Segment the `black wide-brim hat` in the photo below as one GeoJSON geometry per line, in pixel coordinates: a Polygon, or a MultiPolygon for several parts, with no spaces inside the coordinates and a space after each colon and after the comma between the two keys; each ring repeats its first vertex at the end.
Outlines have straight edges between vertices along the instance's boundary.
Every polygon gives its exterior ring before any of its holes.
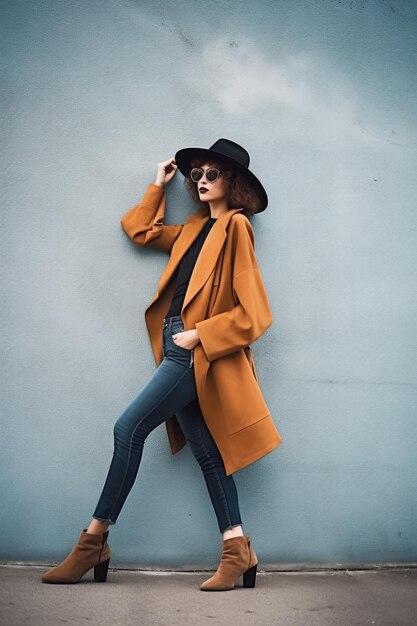
{"type": "Polygon", "coordinates": [[[220,137],[209,149],[195,147],[185,148],[176,152],[175,157],[175,162],[181,172],[185,176],[189,176],[191,168],[191,161],[194,156],[203,156],[210,160],[218,159],[232,165],[240,174],[244,175],[247,180],[259,197],[260,206],[256,212],[259,213],[265,210],[268,204],[268,198],[265,189],[259,180],[248,168],[250,160],[249,154],[242,146],[231,140],[220,137]]]}

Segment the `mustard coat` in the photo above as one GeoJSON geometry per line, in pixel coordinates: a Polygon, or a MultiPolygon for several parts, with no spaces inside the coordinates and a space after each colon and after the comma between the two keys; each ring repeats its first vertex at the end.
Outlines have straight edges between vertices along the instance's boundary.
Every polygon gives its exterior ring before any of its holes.
{"type": "MultiPolygon", "coordinates": [[[[184,299],[181,314],[185,330],[197,328],[201,342],[194,347],[194,371],[199,404],[206,424],[221,454],[227,476],[256,461],[279,446],[282,441],[261,391],[250,344],[257,340],[272,323],[272,313],[255,254],[255,237],[250,220],[237,207],[220,216],[213,225],[197,258],[184,299]]],[[[162,322],[168,311],[175,286],[174,273],[185,253],[197,237],[210,216],[209,207],[202,207],[188,217],[185,224],[164,224],[166,198],[164,189],[154,184],[149,184],[142,200],[122,217],[121,225],[133,243],[165,251],[170,254],[168,262],[159,280],[157,290],[145,312],[145,319],[156,363],[160,364],[163,358],[162,339],[162,322]]],[[[175,414],[165,421],[172,455],[184,447],[186,440],[175,414]]]]}

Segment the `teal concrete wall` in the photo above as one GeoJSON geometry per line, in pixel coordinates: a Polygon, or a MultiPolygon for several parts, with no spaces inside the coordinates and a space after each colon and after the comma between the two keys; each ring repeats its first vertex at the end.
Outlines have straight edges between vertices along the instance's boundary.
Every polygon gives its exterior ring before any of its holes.
{"type": "MultiPolygon", "coordinates": [[[[143,314],[168,258],[163,253],[134,247],[121,229],[120,219],[141,197],[155,177],[157,163],[170,157],[181,147],[210,145],[222,136],[248,147],[252,168],[269,192],[269,209],[253,219],[258,255],[274,314],[274,324],[253,347],[262,388],[284,442],[277,450],[236,474],[245,532],[251,536],[262,563],[401,562],[417,560],[416,500],[416,261],[416,6],[414,2],[352,1],[163,2],[30,0],[1,2],[4,46],[2,144],[2,246],[1,551],[2,560],[50,563],[63,557],[91,516],[104,483],[113,450],[113,423],[152,374],[154,363],[143,314]]],[[[221,537],[201,472],[188,447],[171,456],[164,425],[150,434],[136,482],[110,535],[114,564],[173,566],[217,563],[221,537]]],[[[193,208],[179,173],[168,189],[167,222],[183,221],[193,208]]]]}

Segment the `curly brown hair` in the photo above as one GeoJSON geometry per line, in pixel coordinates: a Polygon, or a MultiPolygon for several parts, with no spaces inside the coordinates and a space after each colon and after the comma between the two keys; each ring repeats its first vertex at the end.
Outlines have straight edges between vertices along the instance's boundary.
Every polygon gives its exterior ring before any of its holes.
{"type": "MultiPolygon", "coordinates": [[[[253,216],[257,211],[260,205],[260,201],[258,196],[242,174],[231,165],[221,160],[216,159],[215,161],[203,156],[196,156],[191,160],[190,167],[190,172],[193,167],[200,167],[207,162],[212,166],[219,169],[226,182],[226,201],[229,208],[239,208],[244,207],[242,213],[249,218],[253,216]]],[[[184,185],[194,201],[201,207],[209,207],[209,202],[201,202],[196,183],[192,180],[189,174],[184,177],[184,185]]]]}

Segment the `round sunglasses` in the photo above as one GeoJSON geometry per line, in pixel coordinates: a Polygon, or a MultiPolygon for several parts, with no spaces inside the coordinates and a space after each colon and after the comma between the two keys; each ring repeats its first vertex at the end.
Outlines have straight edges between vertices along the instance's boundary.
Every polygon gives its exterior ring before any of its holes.
{"type": "MultiPolygon", "coordinates": [[[[212,167],[206,170],[206,177],[209,182],[214,182],[220,174],[220,170],[216,168],[212,167]]],[[[191,169],[190,176],[194,182],[198,182],[203,176],[204,172],[202,168],[195,167],[191,169]]]]}

